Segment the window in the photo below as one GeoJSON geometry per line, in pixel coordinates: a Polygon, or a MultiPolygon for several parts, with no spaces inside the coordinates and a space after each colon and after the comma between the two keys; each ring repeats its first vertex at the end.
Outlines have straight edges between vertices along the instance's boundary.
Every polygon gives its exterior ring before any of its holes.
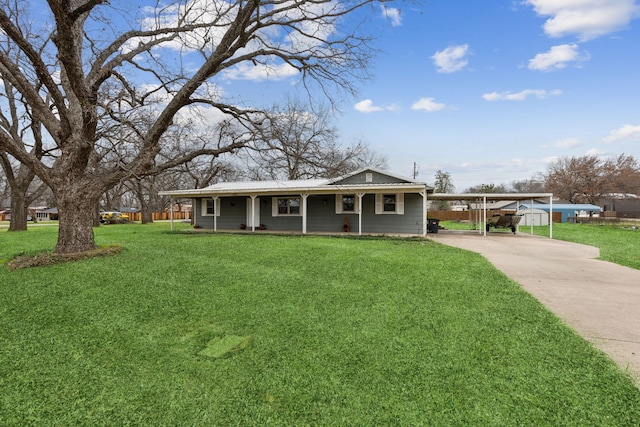
{"type": "Polygon", "coordinates": [[[301,202],[300,198],[274,198],[273,205],[273,216],[284,216],[288,215],[297,216],[301,215],[301,202]]]}
{"type": "Polygon", "coordinates": [[[383,211],[386,212],[395,212],[396,210],[396,197],[395,193],[390,195],[383,195],[383,211]]]}
{"type": "Polygon", "coordinates": [[[342,198],[343,212],[355,212],[355,196],[353,195],[343,195],[342,198]]]}
{"type": "Polygon", "coordinates": [[[215,200],[216,204],[215,205],[215,211],[214,209],[214,199],[202,199],[202,207],[201,212],[202,216],[213,216],[215,212],[215,216],[220,216],[220,200],[219,198],[215,200]]]}
{"type": "Polygon", "coordinates": [[[375,214],[393,214],[404,215],[404,194],[400,193],[382,194],[380,193],[375,195],[375,214]]]}
{"type": "Polygon", "coordinates": [[[358,213],[359,207],[358,198],[353,194],[348,194],[340,195],[339,193],[336,197],[336,214],[349,213],[358,213]]]}

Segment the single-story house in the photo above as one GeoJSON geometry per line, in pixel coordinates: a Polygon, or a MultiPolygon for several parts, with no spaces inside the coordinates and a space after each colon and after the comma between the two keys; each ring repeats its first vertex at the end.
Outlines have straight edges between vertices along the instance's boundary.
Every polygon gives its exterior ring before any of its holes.
{"type": "Polygon", "coordinates": [[[434,189],[421,182],[373,168],[364,168],[336,179],[321,179],[278,181],[223,182],[201,189],[162,191],[160,195],[169,196],[173,199],[193,199],[194,226],[216,230],[246,229],[253,231],[262,229],[288,232],[315,233],[351,232],[361,234],[390,234],[427,235],[426,207],[428,194],[434,189]]]}
{"type": "Polygon", "coordinates": [[[58,220],[59,216],[58,209],[55,207],[51,208],[45,209],[39,212],[36,212],[37,219],[40,221],[45,221],[58,220]]]}

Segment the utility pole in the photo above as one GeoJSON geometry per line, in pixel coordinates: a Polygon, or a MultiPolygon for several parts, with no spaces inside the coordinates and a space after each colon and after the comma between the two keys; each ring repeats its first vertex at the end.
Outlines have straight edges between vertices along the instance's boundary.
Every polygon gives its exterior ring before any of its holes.
{"type": "Polygon", "coordinates": [[[413,165],[413,179],[415,180],[418,175],[418,170],[419,168],[416,162],[414,162],[413,165]]]}

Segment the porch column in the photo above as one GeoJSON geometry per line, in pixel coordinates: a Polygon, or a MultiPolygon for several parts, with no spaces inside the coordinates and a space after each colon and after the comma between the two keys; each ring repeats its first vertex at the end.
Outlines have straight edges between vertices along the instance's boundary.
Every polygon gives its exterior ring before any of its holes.
{"type": "Polygon", "coordinates": [[[479,234],[483,234],[483,230],[482,229],[483,226],[482,221],[482,217],[481,198],[477,197],[475,200],[476,207],[475,212],[475,221],[476,227],[475,231],[479,234]]]}
{"type": "Polygon", "coordinates": [[[483,197],[483,229],[484,235],[486,238],[487,232],[487,199],[486,195],[484,196],[483,197]]]}
{"type": "Polygon", "coordinates": [[[307,234],[307,199],[309,195],[307,194],[301,194],[302,202],[302,208],[301,206],[302,212],[302,234],[307,234]]]}
{"type": "MultiPolygon", "coordinates": [[[[534,223],[533,206],[534,200],[532,196],[531,200],[530,213],[531,224],[530,229],[530,234],[533,235],[534,233],[534,223]]],[[[540,225],[542,225],[541,223],[540,225]]]]}
{"type": "Polygon", "coordinates": [[[174,201],[173,203],[173,198],[170,198],[170,227],[171,231],[174,231],[173,212],[173,207],[174,201]]]}
{"type": "Polygon", "coordinates": [[[250,195],[251,201],[251,231],[254,232],[255,232],[255,203],[257,196],[258,195],[250,195]]]}
{"type": "Polygon", "coordinates": [[[218,216],[217,209],[217,204],[218,196],[214,196],[212,197],[213,201],[213,223],[214,227],[213,228],[214,232],[217,231],[217,214],[218,216]]]}
{"type": "Polygon", "coordinates": [[[549,208],[550,206],[549,213],[549,221],[550,231],[549,238],[552,239],[553,237],[553,197],[552,194],[549,198],[549,208]]]}
{"type": "Polygon", "coordinates": [[[356,193],[356,195],[358,202],[358,235],[362,235],[362,205],[363,205],[362,201],[365,194],[366,193],[356,193]]]}

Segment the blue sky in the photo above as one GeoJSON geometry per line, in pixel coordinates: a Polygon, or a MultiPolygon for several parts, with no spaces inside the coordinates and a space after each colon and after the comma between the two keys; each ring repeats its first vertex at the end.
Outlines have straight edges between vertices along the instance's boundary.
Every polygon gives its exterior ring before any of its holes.
{"type": "Polygon", "coordinates": [[[391,9],[377,43],[381,50],[372,69],[375,79],[359,84],[360,95],[351,105],[342,105],[344,114],[337,121],[343,141],[362,137],[373,149],[387,157],[391,172],[412,176],[414,161],[418,166],[420,181],[433,182],[436,169],[449,172],[458,191],[483,183],[507,183],[528,178],[545,171],[549,162],[560,157],[592,154],[605,157],[625,153],[640,159],[640,9],[634,0],[536,0],[523,1],[501,0],[479,1],[457,0],[433,0],[411,7],[391,9]]]}
{"type": "MultiPolygon", "coordinates": [[[[448,171],[458,192],[482,183],[508,184],[516,180],[529,179],[546,170],[549,163],[561,157],[595,155],[606,158],[624,153],[640,158],[640,0],[425,0],[418,2],[391,2],[385,9],[377,5],[367,23],[369,32],[377,34],[376,47],[380,50],[371,69],[374,79],[355,83],[360,94],[354,99],[345,99],[338,105],[342,112],[336,122],[343,145],[364,139],[377,153],[387,156],[390,172],[412,177],[415,163],[418,167],[418,179],[432,184],[436,170],[448,171]]],[[[298,75],[287,65],[273,63],[269,70],[243,63],[219,76],[214,83],[223,96],[238,97],[245,105],[268,106],[300,88],[298,75]]],[[[205,9],[216,2],[195,0],[205,9]]],[[[203,40],[219,36],[214,33],[198,37],[203,40]]]]}

